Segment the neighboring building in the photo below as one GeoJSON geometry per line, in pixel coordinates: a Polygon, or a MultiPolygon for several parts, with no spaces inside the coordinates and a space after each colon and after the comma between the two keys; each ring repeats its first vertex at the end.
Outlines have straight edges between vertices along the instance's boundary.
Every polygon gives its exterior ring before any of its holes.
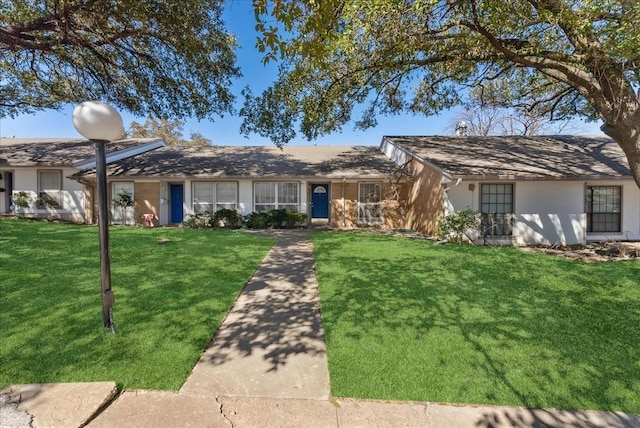
{"type": "MultiPolygon", "coordinates": [[[[157,225],[181,224],[190,214],[227,208],[246,214],[283,208],[308,214],[309,223],[348,228],[359,227],[406,228],[430,235],[436,235],[439,220],[445,215],[468,208],[484,214],[477,241],[516,245],[565,245],[604,240],[640,240],[640,190],[632,179],[626,158],[617,144],[609,138],[570,136],[538,137],[418,137],[383,137],[380,147],[358,146],[253,147],[243,146],[167,147],[162,140],[127,140],[107,144],[109,198],[126,189],[134,198],[134,206],[126,210],[111,210],[111,222],[143,223],[146,215],[157,225]]],[[[10,212],[17,194],[25,191],[31,203],[21,214],[90,223],[95,223],[95,156],[93,143],[83,140],[36,140],[0,139],[0,213],[10,212]]]]}
{"type": "MultiPolygon", "coordinates": [[[[15,213],[31,217],[40,217],[78,222],[92,222],[94,210],[91,205],[93,186],[86,186],[68,177],[89,168],[95,168],[95,145],[90,141],[78,139],[38,139],[0,138],[0,214],[15,213]],[[20,208],[14,199],[20,194],[25,195],[29,206],[20,208]]],[[[112,142],[107,145],[107,162],[111,162],[138,154],[164,146],[164,141],[153,139],[134,139],[112,142]]]]}
{"type": "MultiPolygon", "coordinates": [[[[281,150],[276,147],[224,146],[205,147],[165,147],[109,164],[107,170],[112,189],[127,188],[135,197],[135,221],[140,224],[146,214],[153,215],[154,223],[161,225],[182,223],[189,214],[206,211],[213,212],[222,208],[234,209],[245,215],[251,213],[283,208],[308,214],[311,223],[328,224],[335,227],[379,226],[389,228],[401,227],[404,223],[402,205],[407,193],[406,178],[395,175],[398,167],[375,146],[342,147],[326,146],[286,147],[281,150]]],[[[75,175],[75,179],[88,184],[95,180],[95,171],[89,170],[75,175]]]]}
{"type": "Polygon", "coordinates": [[[407,201],[406,226],[427,234],[436,234],[438,220],[444,215],[466,209],[483,213],[480,238],[490,242],[523,245],[583,244],[587,241],[616,240],[640,240],[640,190],[632,178],[626,157],[618,145],[612,139],[602,137],[563,136],[541,137],[499,137],[475,136],[443,137],[385,136],[381,144],[381,150],[413,176],[413,185],[407,201]]]}

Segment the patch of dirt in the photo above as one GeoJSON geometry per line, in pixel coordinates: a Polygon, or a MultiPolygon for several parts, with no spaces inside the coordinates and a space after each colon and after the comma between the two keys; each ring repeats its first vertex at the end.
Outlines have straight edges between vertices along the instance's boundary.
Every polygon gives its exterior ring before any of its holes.
{"type": "Polygon", "coordinates": [[[589,263],[614,261],[636,259],[640,258],[640,242],[600,242],[596,243],[589,243],[585,245],[563,246],[541,247],[523,247],[522,250],[527,251],[548,254],[573,260],[578,260],[589,263]]]}

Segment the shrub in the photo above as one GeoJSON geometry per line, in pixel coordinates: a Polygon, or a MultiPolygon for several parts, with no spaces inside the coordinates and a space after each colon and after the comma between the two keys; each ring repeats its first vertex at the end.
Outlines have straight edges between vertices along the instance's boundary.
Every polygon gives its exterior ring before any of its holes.
{"type": "Polygon", "coordinates": [[[257,229],[266,228],[268,223],[268,217],[267,213],[263,212],[257,213],[259,212],[252,212],[244,217],[244,222],[247,228],[252,229],[257,229]]]}
{"type": "Polygon", "coordinates": [[[207,211],[203,211],[205,212],[200,212],[189,215],[189,218],[182,223],[183,227],[194,229],[207,228],[211,227],[212,223],[212,215],[207,211]]]}
{"type": "Polygon", "coordinates": [[[134,206],[134,202],[133,195],[129,191],[125,189],[121,189],[117,194],[112,197],[112,202],[115,207],[121,209],[122,224],[126,225],[126,209],[134,206]]]}
{"type": "Polygon", "coordinates": [[[268,226],[274,228],[282,228],[286,226],[287,218],[287,209],[278,209],[276,210],[271,210],[267,213],[268,217],[268,226]]]}
{"type": "Polygon", "coordinates": [[[20,192],[15,193],[12,199],[18,215],[22,214],[28,208],[30,207],[31,203],[31,197],[28,192],[22,191],[18,191],[20,192]]]}
{"type": "Polygon", "coordinates": [[[438,222],[438,235],[440,239],[445,239],[448,241],[459,243],[470,242],[474,242],[474,238],[473,234],[478,231],[479,218],[479,214],[469,208],[444,217],[438,222]]]}
{"type": "Polygon", "coordinates": [[[235,210],[229,209],[221,209],[216,211],[211,219],[211,227],[236,228],[241,227],[243,223],[243,219],[241,215],[235,210]]]}
{"type": "Polygon", "coordinates": [[[304,225],[307,218],[307,214],[293,211],[289,211],[291,212],[287,212],[286,223],[287,228],[299,227],[304,225]]]}
{"type": "Polygon", "coordinates": [[[288,211],[284,209],[279,209],[266,212],[253,212],[244,217],[245,226],[250,229],[273,228],[292,228],[302,226],[306,220],[307,216],[306,214],[293,211],[288,211]]]}

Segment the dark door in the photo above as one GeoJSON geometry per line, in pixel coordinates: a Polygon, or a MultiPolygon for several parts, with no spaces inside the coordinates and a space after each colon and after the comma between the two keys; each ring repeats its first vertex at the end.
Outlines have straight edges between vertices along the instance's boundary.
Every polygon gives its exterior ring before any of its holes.
{"type": "Polygon", "coordinates": [[[183,222],[183,205],[184,201],[183,190],[183,184],[170,184],[170,222],[176,224],[183,222]]]}
{"type": "Polygon", "coordinates": [[[329,215],[329,184],[312,184],[311,189],[312,195],[311,200],[312,204],[311,215],[312,218],[323,218],[328,219],[329,215]]]}
{"type": "Polygon", "coordinates": [[[15,211],[15,207],[13,205],[13,192],[14,188],[13,179],[13,173],[6,171],[3,173],[4,177],[4,186],[0,186],[5,188],[5,211],[8,212],[13,208],[15,211]]]}

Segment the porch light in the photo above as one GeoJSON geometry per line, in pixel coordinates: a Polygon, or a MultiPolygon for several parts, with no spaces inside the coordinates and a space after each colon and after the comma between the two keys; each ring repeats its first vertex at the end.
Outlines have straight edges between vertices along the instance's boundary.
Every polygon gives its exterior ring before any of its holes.
{"type": "Polygon", "coordinates": [[[107,211],[107,189],[105,144],[121,137],[124,131],[122,118],[118,112],[110,106],[98,101],[86,101],[75,107],[72,116],[74,126],[81,135],[94,143],[96,159],[96,175],[97,191],[101,273],[101,290],[103,321],[104,327],[114,333],[115,329],[112,307],[115,300],[111,287],[111,274],[110,269],[108,216],[107,211]]]}

